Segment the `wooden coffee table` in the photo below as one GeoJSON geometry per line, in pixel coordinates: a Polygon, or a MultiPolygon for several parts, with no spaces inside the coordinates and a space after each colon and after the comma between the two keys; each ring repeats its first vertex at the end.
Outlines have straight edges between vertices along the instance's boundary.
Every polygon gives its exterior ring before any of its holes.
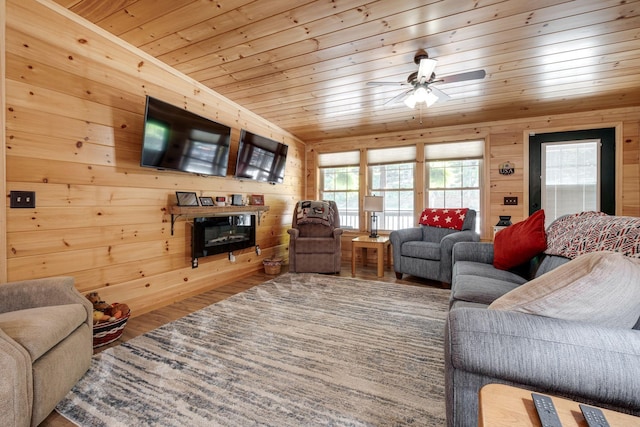
{"type": "MultiPolygon", "coordinates": [[[[531,391],[501,384],[486,384],[479,392],[479,414],[478,427],[510,427],[514,426],[525,427],[539,427],[541,424],[531,396],[531,391]]],[[[577,402],[562,398],[551,396],[553,402],[563,427],[588,427],[577,402]]],[[[640,418],[606,409],[600,407],[611,427],[640,427],[640,418]]]]}
{"type": "Polygon", "coordinates": [[[352,277],[355,277],[356,261],[356,252],[357,248],[362,248],[363,267],[367,265],[367,248],[373,248],[377,249],[377,277],[383,277],[384,273],[384,263],[385,251],[387,254],[387,265],[390,269],[391,263],[391,248],[389,238],[386,236],[379,236],[375,238],[367,236],[362,236],[352,239],[352,277]]]}

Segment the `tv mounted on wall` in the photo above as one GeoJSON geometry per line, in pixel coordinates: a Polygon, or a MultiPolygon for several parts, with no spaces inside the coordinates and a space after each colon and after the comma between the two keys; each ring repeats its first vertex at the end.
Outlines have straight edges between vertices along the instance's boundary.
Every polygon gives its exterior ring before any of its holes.
{"type": "Polygon", "coordinates": [[[236,165],[235,178],[242,179],[248,179],[263,182],[268,182],[274,184],[283,182],[285,170],[288,146],[282,143],[252,133],[243,129],[240,138],[236,165]]]}
{"type": "Polygon", "coordinates": [[[166,170],[177,171],[203,175],[226,177],[228,166],[231,128],[147,95],[141,159],[140,166],[166,170]]]}

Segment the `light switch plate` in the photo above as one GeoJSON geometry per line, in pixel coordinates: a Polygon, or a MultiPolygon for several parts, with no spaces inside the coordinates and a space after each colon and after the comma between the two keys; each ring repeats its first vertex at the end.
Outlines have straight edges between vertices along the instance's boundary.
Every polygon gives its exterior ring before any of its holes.
{"type": "Polygon", "coordinates": [[[518,197],[504,197],[504,205],[518,205],[518,197]]]}
{"type": "Polygon", "coordinates": [[[31,191],[10,191],[10,208],[35,208],[35,192],[31,191]]]}

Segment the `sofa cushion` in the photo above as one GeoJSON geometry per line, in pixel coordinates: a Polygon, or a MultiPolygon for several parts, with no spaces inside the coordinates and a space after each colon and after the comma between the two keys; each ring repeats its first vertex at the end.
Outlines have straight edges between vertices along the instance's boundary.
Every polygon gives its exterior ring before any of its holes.
{"type": "Polygon", "coordinates": [[[441,251],[440,244],[438,243],[419,241],[410,241],[402,244],[401,249],[401,255],[403,256],[422,259],[440,260],[441,256],[441,251]]]}
{"type": "Polygon", "coordinates": [[[494,242],[494,266],[499,269],[508,270],[526,262],[545,250],[547,246],[544,225],[545,218],[543,210],[538,210],[525,220],[510,226],[500,231],[495,235],[494,242]]]}
{"type": "Polygon", "coordinates": [[[332,237],[306,237],[308,238],[300,239],[296,240],[295,252],[299,254],[309,253],[313,254],[324,253],[336,253],[336,240],[332,237]]]}
{"type": "Polygon", "coordinates": [[[67,304],[61,305],[33,308],[9,312],[0,314],[0,328],[11,338],[27,350],[32,360],[36,360],[68,336],[87,320],[87,312],[82,304],[67,304]]]}
{"type": "Polygon", "coordinates": [[[455,278],[455,283],[452,287],[451,300],[465,301],[488,305],[500,297],[521,285],[510,281],[483,277],[479,275],[462,275],[458,274],[455,278]]]}
{"type": "Polygon", "coordinates": [[[640,314],[640,260],[627,257],[617,252],[595,252],[580,256],[527,283],[499,298],[488,307],[492,309],[515,311],[559,319],[599,323],[604,326],[633,328],[640,314]]]}
{"type": "Polygon", "coordinates": [[[488,278],[511,282],[518,285],[526,283],[527,279],[513,272],[494,268],[493,265],[479,262],[467,261],[460,261],[455,263],[453,269],[454,273],[454,277],[459,276],[465,276],[469,275],[474,276],[479,276],[478,280],[482,280],[484,278],[488,278]]]}

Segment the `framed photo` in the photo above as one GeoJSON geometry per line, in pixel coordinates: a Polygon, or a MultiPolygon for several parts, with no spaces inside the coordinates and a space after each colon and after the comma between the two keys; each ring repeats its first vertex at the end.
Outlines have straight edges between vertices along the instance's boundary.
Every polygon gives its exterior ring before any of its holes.
{"type": "Polygon", "coordinates": [[[260,206],[264,205],[264,196],[262,195],[251,195],[250,201],[251,201],[250,205],[256,205],[260,206]]]}
{"type": "Polygon", "coordinates": [[[199,197],[200,205],[203,206],[214,206],[213,198],[211,197],[199,197]]]}
{"type": "Polygon", "coordinates": [[[234,206],[242,206],[243,204],[242,195],[240,194],[233,194],[232,197],[232,203],[230,203],[234,206]]]}
{"type": "Polygon", "coordinates": [[[177,200],[178,206],[199,206],[197,196],[195,192],[184,192],[176,191],[177,200]]]}

